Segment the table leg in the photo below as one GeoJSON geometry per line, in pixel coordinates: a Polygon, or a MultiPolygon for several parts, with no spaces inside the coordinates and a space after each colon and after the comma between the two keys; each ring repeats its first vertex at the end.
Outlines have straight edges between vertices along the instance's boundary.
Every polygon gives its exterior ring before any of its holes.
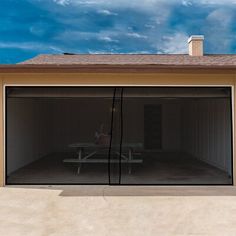
{"type": "Polygon", "coordinates": [[[132,170],[131,162],[132,160],[132,150],[130,147],[128,157],[128,169],[129,167],[128,173],[131,174],[132,170]]]}
{"type": "MultiPolygon", "coordinates": [[[[80,149],[77,151],[79,161],[80,160],[82,160],[82,148],[78,148],[80,149]]],[[[78,163],[77,175],[78,174],[79,176],[80,172],[82,163],[78,163]]]]}

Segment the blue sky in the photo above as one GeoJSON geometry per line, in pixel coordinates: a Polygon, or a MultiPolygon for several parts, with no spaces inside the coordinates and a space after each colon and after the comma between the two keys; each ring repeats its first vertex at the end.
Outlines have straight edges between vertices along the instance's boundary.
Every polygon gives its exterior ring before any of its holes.
{"type": "Polygon", "coordinates": [[[187,40],[190,34],[201,34],[205,35],[205,53],[236,53],[236,0],[122,0],[0,0],[0,63],[16,63],[40,54],[50,53],[51,54],[60,54],[64,52],[79,53],[187,53],[187,40]]]}

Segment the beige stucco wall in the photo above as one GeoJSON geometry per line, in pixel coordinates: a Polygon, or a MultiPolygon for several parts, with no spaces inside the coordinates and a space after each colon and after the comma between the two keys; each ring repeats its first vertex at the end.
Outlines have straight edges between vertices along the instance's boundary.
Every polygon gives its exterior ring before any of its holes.
{"type": "MultiPolygon", "coordinates": [[[[4,186],[4,146],[3,109],[3,85],[26,85],[30,84],[39,85],[47,85],[51,84],[58,85],[108,85],[120,86],[124,85],[128,86],[143,85],[155,86],[164,85],[222,85],[236,86],[236,72],[217,71],[205,71],[193,70],[191,71],[184,71],[176,73],[173,72],[169,73],[148,73],[144,74],[140,73],[90,73],[37,73],[30,73],[10,73],[0,74],[0,95],[1,99],[0,106],[0,186],[4,186]]],[[[234,172],[236,172],[236,161],[234,161],[234,172]]],[[[236,103],[236,96],[234,96],[234,108],[236,103]]],[[[234,184],[236,181],[236,175],[234,175],[234,184]]],[[[234,126],[236,124],[234,118],[234,126]]],[[[235,149],[234,152],[234,157],[235,156],[235,149]]]]}

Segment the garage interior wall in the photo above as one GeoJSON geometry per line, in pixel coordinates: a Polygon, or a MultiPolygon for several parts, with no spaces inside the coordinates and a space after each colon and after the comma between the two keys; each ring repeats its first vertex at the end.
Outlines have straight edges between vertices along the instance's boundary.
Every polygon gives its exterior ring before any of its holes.
{"type": "Polygon", "coordinates": [[[7,173],[9,174],[15,170],[28,164],[44,156],[53,151],[51,147],[51,133],[49,132],[49,128],[51,124],[50,115],[50,108],[45,102],[41,101],[36,104],[34,99],[9,99],[7,105],[7,159],[8,157],[7,173]]]}
{"type": "Polygon", "coordinates": [[[193,102],[189,101],[182,106],[182,118],[181,118],[183,130],[182,137],[181,136],[182,144],[182,150],[201,160],[228,172],[230,176],[232,174],[231,165],[231,126],[232,124],[230,108],[230,101],[227,99],[204,99],[200,100],[196,100],[193,102]]]}

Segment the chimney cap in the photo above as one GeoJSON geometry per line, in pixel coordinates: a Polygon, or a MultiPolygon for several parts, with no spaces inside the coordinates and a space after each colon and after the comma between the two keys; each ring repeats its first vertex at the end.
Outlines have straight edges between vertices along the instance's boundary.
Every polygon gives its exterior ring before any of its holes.
{"type": "Polygon", "coordinates": [[[188,42],[189,43],[194,40],[199,41],[201,40],[202,42],[204,39],[204,35],[193,35],[189,37],[188,42]]]}

